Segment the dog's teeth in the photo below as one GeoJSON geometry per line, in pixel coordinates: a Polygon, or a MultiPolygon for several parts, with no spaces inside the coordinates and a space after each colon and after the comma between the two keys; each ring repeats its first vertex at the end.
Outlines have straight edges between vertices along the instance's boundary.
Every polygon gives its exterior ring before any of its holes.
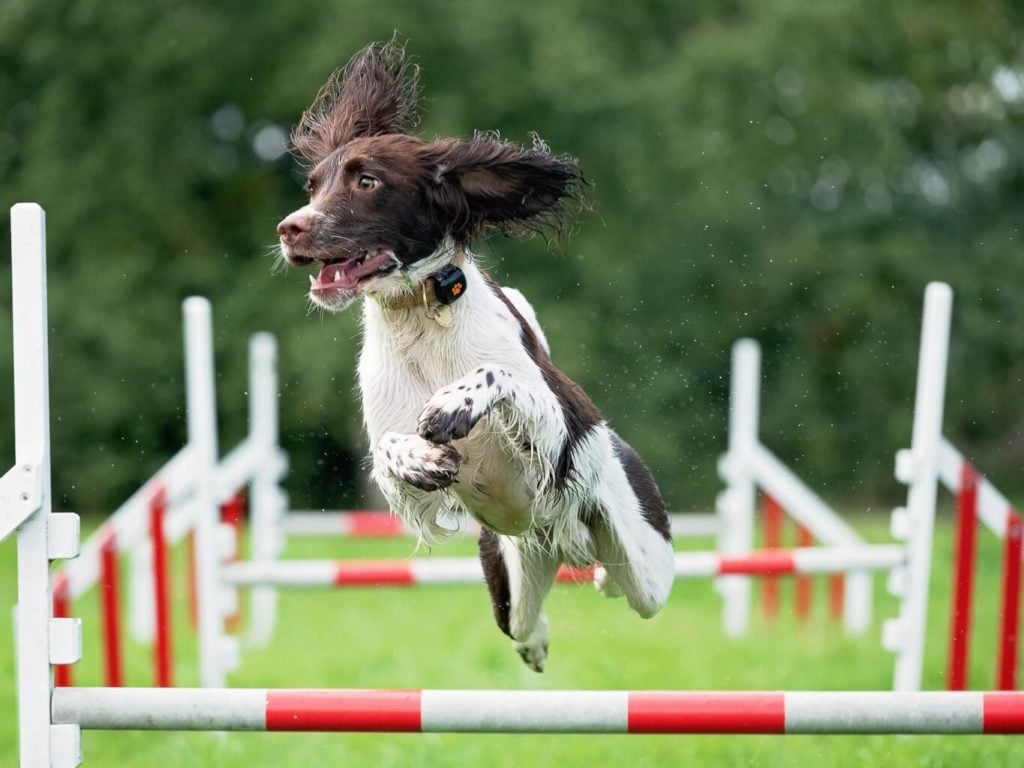
{"type": "Polygon", "coordinates": [[[334,274],[334,280],[339,283],[341,279],[341,275],[340,270],[336,270],[334,274]]]}
{"type": "Polygon", "coordinates": [[[309,278],[309,279],[311,287],[315,287],[316,283],[317,282],[315,277],[311,274],[310,273],[309,278]]]}

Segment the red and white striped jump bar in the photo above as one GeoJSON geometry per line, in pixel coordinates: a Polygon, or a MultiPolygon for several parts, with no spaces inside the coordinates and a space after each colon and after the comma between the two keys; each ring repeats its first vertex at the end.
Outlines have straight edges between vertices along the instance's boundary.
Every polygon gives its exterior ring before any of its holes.
{"type": "MultiPolygon", "coordinates": [[[[410,535],[410,531],[401,519],[387,511],[373,510],[354,510],[335,512],[292,511],[282,516],[281,526],[286,533],[292,535],[338,535],[355,538],[390,538],[410,535]]],[[[715,513],[670,513],[670,523],[672,536],[711,536],[718,532],[719,525],[715,513]]],[[[453,517],[442,521],[442,525],[453,528],[461,535],[475,534],[480,528],[475,522],[467,521],[460,525],[460,521],[453,517]]]]}
{"type": "MultiPolygon", "coordinates": [[[[252,561],[226,565],[223,569],[223,580],[239,586],[268,585],[283,587],[313,587],[386,586],[477,583],[484,580],[481,565],[475,556],[412,560],[358,560],[348,561],[308,560],[256,562],[252,561]]],[[[904,548],[898,545],[849,546],[763,550],[742,556],[723,556],[713,552],[679,552],[675,554],[675,575],[677,579],[737,575],[759,576],[793,574],[810,574],[891,569],[903,563],[905,558],[904,548]]],[[[562,566],[556,580],[563,583],[589,582],[594,568],[574,568],[562,566]]]]}
{"type": "Polygon", "coordinates": [[[995,734],[1024,733],[1024,692],[764,692],[401,690],[337,690],[58,688],[53,691],[52,710],[54,724],[77,724],[86,729],[117,730],[160,730],[527,733],[734,734],[995,734]]]}

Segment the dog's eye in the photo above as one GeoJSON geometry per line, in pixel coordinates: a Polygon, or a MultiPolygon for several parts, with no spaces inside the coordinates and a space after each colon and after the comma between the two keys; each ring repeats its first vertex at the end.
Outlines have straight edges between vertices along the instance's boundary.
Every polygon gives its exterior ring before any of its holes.
{"type": "Polygon", "coordinates": [[[372,190],[379,186],[380,182],[377,178],[366,174],[361,174],[358,180],[359,189],[366,191],[372,190]]]}
{"type": "Polygon", "coordinates": [[[319,186],[319,182],[311,178],[307,180],[305,186],[305,190],[310,196],[314,195],[319,186]]]}

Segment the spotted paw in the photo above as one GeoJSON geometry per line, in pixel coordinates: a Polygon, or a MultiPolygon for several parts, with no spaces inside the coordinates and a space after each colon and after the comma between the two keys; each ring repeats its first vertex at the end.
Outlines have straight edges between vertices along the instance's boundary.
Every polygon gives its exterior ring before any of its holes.
{"type": "Polygon", "coordinates": [[[449,486],[456,481],[462,458],[458,451],[450,444],[433,444],[416,435],[387,434],[382,439],[375,456],[375,460],[383,463],[387,471],[396,478],[424,491],[435,491],[449,486]]]}
{"type": "Polygon", "coordinates": [[[451,409],[443,407],[429,407],[424,410],[419,419],[418,432],[421,437],[432,442],[445,443],[466,437],[479,418],[479,415],[474,416],[472,399],[467,397],[464,404],[451,409]]]}
{"type": "Polygon", "coordinates": [[[502,394],[502,385],[507,375],[500,369],[485,366],[435,393],[427,403],[418,420],[417,432],[422,438],[435,443],[445,443],[466,437],[474,426],[502,394]]]}

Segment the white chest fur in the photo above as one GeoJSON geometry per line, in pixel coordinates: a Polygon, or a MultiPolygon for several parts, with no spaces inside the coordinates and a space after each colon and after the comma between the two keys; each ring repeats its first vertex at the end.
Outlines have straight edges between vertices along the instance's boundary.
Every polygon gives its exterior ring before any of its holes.
{"type": "MultiPolygon", "coordinates": [[[[359,363],[359,379],[366,425],[371,447],[387,432],[415,433],[421,410],[435,392],[487,364],[513,371],[530,386],[546,392],[542,373],[523,345],[521,324],[477,267],[471,262],[464,266],[467,285],[465,295],[452,305],[453,324],[444,328],[421,309],[385,310],[371,299],[364,300],[364,337],[359,363]]],[[[458,484],[451,489],[467,510],[497,530],[511,533],[523,531],[532,523],[539,470],[521,450],[495,413],[479,422],[468,437],[454,442],[463,458],[458,484]]],[[[534,312],[517,291],[506,294],[525,320],[535,326],[534,312]]]]}

